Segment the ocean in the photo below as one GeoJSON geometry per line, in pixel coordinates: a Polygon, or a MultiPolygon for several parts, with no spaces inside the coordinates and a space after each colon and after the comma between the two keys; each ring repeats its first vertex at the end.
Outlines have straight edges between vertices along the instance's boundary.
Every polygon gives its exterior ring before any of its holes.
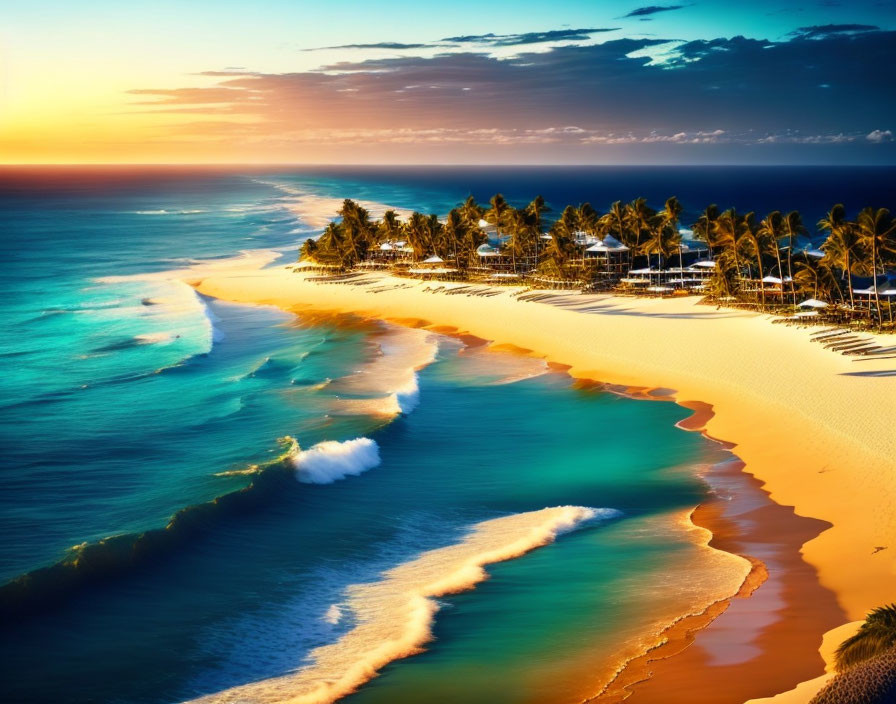
{"type": "Polygon", "coordinates": [[[316,234],[347,196],[372,204],[443,213],[471,194],[484,203],[497,190],[518,206],[540,192],[555,209],[586,201],[603,210],[615,199],[680,197],[688,224],[707,203],[758,211],[799,209],[810,227],[837,201],[853,212],[866,205],[894,207],[894,169],[872,168],[309,168],[45,168],[0,169],[1,358],[0,395],[0,635],[0,695],[5,702],[280,701],[286,693],[311,701],[508,703],[578,700],[599,690],[622,660],[653,642],[664,624],[727,589],[742,560],[705,547],[705,535],[687,521],[688,512],[713,491],[704,474],[732,455],[718,444],[674,426],[690,412],[669,402],[637,400],[598,384],[584,386],[540,361],[445,335],[341,316],[314,317],[205,299],[179,280],[180,272],[214,269],[240,257],[279,263],[295,258],[299,242],[316,234]]]}

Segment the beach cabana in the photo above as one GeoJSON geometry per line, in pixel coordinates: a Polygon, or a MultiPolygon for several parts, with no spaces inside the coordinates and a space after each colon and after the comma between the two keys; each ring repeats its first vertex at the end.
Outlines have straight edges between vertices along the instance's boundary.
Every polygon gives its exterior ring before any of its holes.
{"type": "Polygon", "coordinates": [[[368,251],[367,258],[372,261],[387,263],[391,263],[399,261],[408,261],[412,258],[413,250],[405,241],[387,241],[368,251]]]}
{"type": "Polygon", "coordinates": [[[612,236],[608,235],[585,249],[585,259],[596,263],[596,278],[603,284],[615,283],[625,275],[630,259],[630,249],[612,236]]]}
{"type": "Polygon", "coordinates": [[[505,271],[513,272],[513,261],[511,257],[491,245],[486,243],[479,246],[475,253],[478,266],[474,267],[482,272],[505,271]]]}
{"type": "Polygon", "coordinates": [[[633,290],[644,290],[644,288],[652,284],[659,284],[659,270],[648,267],[644,268],[630,270],[625,277],[621,278],[620,281],[624,289],[633,290]]]}
{"type": "Polygon", "coordinates": [[[828,303],[814,298],[810,298],[799,303],[798,307],[802,308],[813,309],[822,309],[828,307],[828,303]]]}

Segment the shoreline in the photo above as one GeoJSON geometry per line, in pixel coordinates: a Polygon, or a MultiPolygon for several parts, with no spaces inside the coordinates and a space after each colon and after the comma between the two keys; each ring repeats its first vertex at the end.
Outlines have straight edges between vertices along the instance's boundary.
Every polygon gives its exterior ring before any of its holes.
{"type": "MultiPolygon", "coordinates": [[[[818,576],[817,583],[833,592],[846,617],[817,623],[801,644],[800,656],[815,663],[814,670],[800,670],[800,678],[822,674],[823,666],[817,650],[822,634],[845,620],[862,619],[866,610],[885,602],[896,583],[892,559],[873,559],[871,548],[887,545],[885,536],[893,534],[893,517],[885,510],[896,489],[886,470],[893,466],[890,437],[885,420],[893,417],[896,380],[883,376],[851,375],[856,369],[849,359],[811,344],[808,331],[770,325],[762,314],[740,311],[713,311],[690,300],[621,300],[602,295],[554,294],[547,292],[548,302],[522,302],[513,297],[522,289],[506,288],[487,298],[443,294],[454,286],[442,286],[434,292],[427,284],[381,275],[365,277],[374,287],[309,279],[283,268],[261,269],[251,266],[189,281],[203,294],[244,303],[272,304],[293,312],[334,310],[442,331],[449,329],[527,351],[565,368],[575,380],[597,379],[624,388],[652,381],[655,389],[676,389],[677,402],[689,409],[694,397],[713,402],[714,415],[684,420],[711,437],[736,441],[744,471],[779,507],[796,506],[788,513],[822,519],[833,527],[801,536],[803,559],[818,576]],[[864,560],[855,543],[870,545],[864,560]],[[876,413],[865,419],[862,408],[874,408],[876,413]],[[837,568],[850,559],[849,575],[837,568]]],[[[875,360],[861,372],[886,372],[887,361],[875,360]]],[[[775,687],[796,686],[800,680],[784,678],[775,687]]],[[[681,658],[671,657],[659,662],[672,664],[681,658]]],[[[713,630],[709,626],[694,638],[713,630]]]]}
{"type": "MultiPolygon", "coordinates": [[[[763,681],[764,694],[773,694],[787,687],[797,672],[810,679],[825,663],[806,638],[813,625],[837,626],[844,618],[831,593],[818,583],[816,575],[801,559],[800,548],[805,539],[812,539],[828,526],[822,522],[797,516],[790,508],[774,503],[755,478],[744,472],[744,463],[732,452],[730,459],[713,465],[703,476],[713,495],[696,506],[689,516],[692,523],[712,533],[708,546],[748,559],[753,567],[735,594],[717,601],[701,613],[683,617],[662,632],[657,645],[625,664],[600,694],[584,697],[584,704],[617,704],[624,701],[645,704],[735,704],[756,696],[760,688],[753,683],[763,681]],[[766,626],[775,633],[773,639],[749,622],[762,618],[765,605],[748,601],[760,587],[773,588],[775,579],[800,584],[800,604],[794,598],[785,602],[788,619],[775,618],[766,626]],[[717,632],[722,634],[722,650],[728,650],[729,664],[711,661],[719,657],[717,632]],[[703,640],[716,640],[716,653],[703,645],[703,640]],[[771,546],[776,555],[764,555],[763,545],[771,546]],[[760,635],[765,642],[760,648],[753,645],[760,635]],[[794,614],[799,615],[799,626],[794,634],[794,614]],[[777,656],[786,652],[789,657],[783,664],[777,656]],[[765,520],[750,520],[759,513],[765,520]]],[[[673,394],[653,395],[650,390],[638,390],[631,398],[671,401],[693,413],[675,425],[681,429],[698,433],[730,452],[734,444],[708,435],[704,427],[714,415],[711,405],[697,401],[679,401],[673,394]]]]}

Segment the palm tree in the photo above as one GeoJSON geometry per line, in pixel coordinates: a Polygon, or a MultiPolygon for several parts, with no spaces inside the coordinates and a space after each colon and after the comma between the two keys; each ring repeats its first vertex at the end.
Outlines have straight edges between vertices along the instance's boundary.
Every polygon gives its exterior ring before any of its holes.
{"type": "Polygon", "coordinates": [[[445,242],[443,225],[436,214],[430,214],[426,219],[426,230],[429,246],[429,250],[435,255],[443,258],[451,256],[451,245],[445,242]]]}
{"type": "Polygon", "coordinates": [[[791,293],[793,289],[792,273],[788,273],[787,277],[785,277],[781,257],[779,241],[784,235],[783,226],[783,217],[780,211],[773,211],[760,221],[758,231],[759,235],[767,245],[770,245],[774,253],[777,263],[778,274],[782,281],[782,301],[783,303],[784,286],[783,286],[785,278],[790,278],[791,293]]]}
{"type": "Polygon", "coordinates": [[[306,260],[314,260],[318,245],[314,239],[308,237],[302,244],[299,251],[299,261],[306,260]]]}
{"type": "Polygon", "coordinates": [[[466,226],[470,228],[479,228],[479,220],[483,218],[485,211],[475,200],[471,194],[460,207],[459,212],[466,226]]]}
{"type": "Polygon", "coordinates": [[[701,214],[692,226],[695,238],[707,242],[709,250],[710,258],[713,258],[713,248],[715,241],[715,232],[714,225],[719,216],[719,210],[717,205],[711,203],[701,214]]]}
{"type": "Polygon", "coordinates": [[[401,234],[402,229],[402,225],[395,211],[393,210],[388,210],[384,212],[382,220],[377,224],[376,231],[376,243],[390,242],[394,242],[398,240],[401,234]]]}
{"type": "Polygon", "coordinates": [[[520,210],[512,208],[505,214],[506,230],[509,234],[509,246],[515,263],[517,255],[525,260],[529,258],[529,251],[531,247],[531,237],[532,233],[530,224],[530,220],[526,210],[520,210]]]}
{"type": "Polygon", "coordinates": [[[866,206],[859,214],[857,220],[857,235],[865,250],[870,253],[870,260],[865,268],[870,269],[872,277],[875,301],[875,307],[878,324],[882,321],[881,313],[880,298],[876,280],[881,251],[890,248],[890,239],[896,229],[896,224],[890,214],[889,210],[885,208],[874,209],[866,206]]]}
{"type": "Polygon", "coordinates": [[[889,605],[873,609],[855,634],[840,644],[835,653],[835,662],[837,670],[841,672],[861,662],[880,655],[896,648],[896,602],[889,605]]]}
{"type": "MultiPolygon", "coordinates": [[[[713,223],[714,240],[719,248],[730,255],[726,260],[726,265],[729,261],[733,266],[734,281],[738,280],[742,274],[738,251],[740,246],[744,228],[743,218],[738,214],[734,208],[730,208],[718,216],[713,223]]],[[[727,294],[731,296],[730,283],[730,278],[726,277],[728,288],[727,294]]],[[[717,270],[723,265],[718,262],[717,270]]]]}
{"type": "Polygon", "coordinates": [[[446,219],[445,225],[442,230],[447,247],[452,251],[455,265],[459,269],[464,268],[461,264],[461,254],[463,246],[463,241],[466,235],[466,228],[464,220],[459,210],[455,208],[450,211],[446,219]]]}
{"type": "Polygon", "coordinates": [[[408,243],[413,250],[415,258],[419,259],[425,256],[429,247],[428,234],[429,236],[427,218],[423,214],[414,211],[408,219],[406,226],[406,231],[408,243]]]}
{"type": "Polygon", "coordinates": [[[759,284],[761,307],[765,307],[766,301],[763,262],[763,258],[768,248],[769,243],[763,233],[763,229],[755,225],[755,217],[753,211],[744,215],[741,240],[746,251],[754,257],[758,265],[760,284],[759,284]]]}
{"type": "Polygon", "coordinates": [[[661,223],[661,227],[671,229],[676,233],[678,242],[679,267],[683,269],[683,260],[681,244],[681,237],[678,231],[678,224],[682,209],[682,207],[676,196],[672,196],[665,201],[664,208],[658,213],[661,223]]]}
{"type": "Polygon", "coordinates": [[[586,235],[581,240],[581,259],[583,268],[585,263],[585,251],[589,245],[588,236],[597,237],[600,230],[600,221],[601,215],[593,207],[590,203],[586,202],[580,205],[576,210],[579,231],[586,235]]]}
{"type": "MultiPolygon", "coordinates": [[[[788,240],[787,258],[788,264],[788,276],[793,277],[792,264],[795,240],[799,235],[806,234],[807,230],[803,224],[799,211],[791,211],[785,216],[783,224],[785,234],[788,240]]],[[[792,303],[796,303],[795,296],[792,303]]],[[[783,272],[780,277],[783,278],[783,272]]]]}
{"type": "Polygon", "coordinates": [[[538,248],[540,239],[544,232],[543,214],[551,210],[546,204],[545,200],[542,195],[537,195],[526,207],[526,211],[529,217],[531,227],[535,237],[535,261],[536,267],[538,260],[538,248]]]}
{"type": "Polygon", "coordinates": [[[551,238],[548,242],[544,259],[537,268],[542,273],[549,271],[551,276],[566,275],[567,263],[575,251],[575,232],[578,228],[576,208],[568,205],[561,214],[560,218],[552,225],[550,232],[551,238]]]}
{"type": "Polygon", "coordinates": [[[624,244],[629,247],[629,263],[634,244],[634,240],[629,234],[627,228],[627,208],[619,201],[615,201],[611,206],[609,210],[601,219],[601,227],[603,232],[611,234],[615,232],[618,239],[624,244]]]}
{"type": "Polygon", "coordinates": [[[314,258],[322,263],[335,264],[342,266],[345,264],[344,253],[344,246],[343,242],[344,238],[342,224],[335,222],[330,222],[324,230],[317,242],[317,247],[314,253],[314,258]]]}
{"type": "Polygon", "coordinates": [[[345,263],[354,264],[363,259],[371,242],[373,229],[368,211],[350,199],[345,199],[343,205],[338,214],[342,219],[343,245],[343,258],[345,263]]]}
{"type": "MultiPolygon", "coordinates": [[[[501,229],[505,224],[508,212],[510,211],[511,207],[501,194],[495,194],[490,200],[491,208],[485,212],[484,219],[495,226],[498,240],[500,247],[501,239],[501,229]]],[[[515,254],[512,255],[514,273],[516,270],[515,254]]]]}
{"type": "Polygon", "coordinates": [[[642,252],[647,255],[649,260],[650,254],[658,254],[658,268],[662,268],[662,263],[674,254],[676,250],[680,251],[681,236],[677,229],[667,222],[660,218],[656,218],[650,230],[647,238],[642,245],[642,252]]]}
{"type": "Polygon", "coordinates": [[[826,258],[817,259],[806,256],[803,260],[796,263],[796,271],[793,278],[793,290],[795,295],[797,290],[815,299],[832,302],[837,298],[842,303],[843,295],[835,273],[826,258]]]}
{"type": "Polygon", "coordinates": [[[846,278],[851,310],[855,307],[853,288],[851,276],[854,268],[854,260],[861,258],[861,241],[853,224],[846,219],[845,209],[842,204],[836,204],[827,215],[818,222],[819,229],[829,233],[825,243],[820,247],[825,253],[825,258],[831,265],[839,267],[846,278]]]}
{"type": "Polygon", "coordinates": [[[640,250],[642,235],[651,229],[656,212],[647,205],[646,199],[642,198],[638,198],[627,206],[626,221],[627,226],[633,234],[633,243],[629,245],[635,250],[640,250]]]}

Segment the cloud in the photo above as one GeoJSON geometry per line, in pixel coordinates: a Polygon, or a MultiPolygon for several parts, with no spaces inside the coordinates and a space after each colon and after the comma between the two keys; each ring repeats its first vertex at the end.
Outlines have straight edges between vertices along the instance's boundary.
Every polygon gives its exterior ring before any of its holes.
{"type": "Polygon", "coordinates": [[[619,28],[584,28],[580,29],[549,30],[549,31],[502,35],[491,33],[476,35],[467,35],[443,38],[443,42],[485,44],[493,46],[513,46],[558,41],[581,41],[590,39],[592,34],[616,31],[619,28]]]}
{"type": "Polygon", "coordinates": [[[587,28],[552,30],[511,34],[499,34],[491,33],[448,37],[434,42],[420,43],[408,43],[387,41],[338,45],[311,48],[301,50],[308,52],[327,50],[407,50],[441,48],[455,48],[462,44],[476,44],[491,47],[507,47],[563,41],[585,41],[591,39],[593,34],[611,32],[619,29],[618,28],[587,28]]]}
{"type": "MultiPolygon", "coordinates": [[[[134,112],[152,111],[194,117],[205,124],[203,133],[231,140],[376,140],[391,144],[431,143],[510,144],[610,144],[675,145],[838,144],[866,145],[892,142],[892,132],[878,128],[889,123],[896,108],[896,95],[880,88],[896,81],[896,31],[834,32],[806,42],[802,36],[776,42],[738,37],[671,43],[669,38],[612,39],[599,44],[581,44],[527,49],[507,59],[470,49],[426,57],[407,55],[339,62],[309,71],[274,73],[229,70],[203,74],[217,80],[210,86],[182,88],[142,88],[132,91],[134,112]],[[647,55],[664,52],[657,61],[647,55]]],[[[477,35],[476,40],[508,41],[507,37],[557,36],[548,32],[525,35],[477,35]]],[[[173,135],[193,134],[190,122],[168,128],[173,135]]],[[[573,34],[592,30],[561,30],[573,34]]]]}
{"type": "Polygon", "coordinates": [[[637,17],[644,17],[656,14],[658,13],[682,9],[687,6],[681,5],[658,6],[654,5],[652,6],[643,6],[632,11],[623,16],[624,18],[637,17]]]}
{"type": "Polygon", "coordinates": [[[593,133],[582,138],[581,142],[585,144],[653,144],[660,143],[683,144],[715,144],[743,141],[745,140],[727,134],[725,130],[717,129],[712,131],[680,132],[672,134],[663,134],[653,131],[648,134],[636,134],[632,132],[620,134],[612,133],[593,133]]]}
{"type": "Polygon", "coordinates": [[[369,43],[338,45],[332,46],[310,48],[301,50],[307,52],[325,50],[354,49],[373,49],[404,50],[417,49],[433,47],[443,47],[454,46],[454,44],[439,44],[388,42],[379,42],[375,43],[369,43]]]}
{"type": "Polygon", "coordinates": [[[768,135],[757,140],[757,144],[841,144],[855,142],[860,138],[859,135],[849,135],[841,133],[834,134],[804,135],[789,133],[774,135],[768,135]]]}
{"type": "Polygon", "coordinates": [[[893,141],[893,134],[891,130],[883,130],[875,129],[866,135],[866,139],[871,142],[876,143],[889,142],[893,141]]]}
{"type": "Polygon", "coordinates": [[[826,24],[801,27],[791,32],[791,36],[800,39],[809,39],[814,40],[827,39],[838,36],[866,33],[881,30],[878,26],[874,25],[858,24],[826,24]]]}

